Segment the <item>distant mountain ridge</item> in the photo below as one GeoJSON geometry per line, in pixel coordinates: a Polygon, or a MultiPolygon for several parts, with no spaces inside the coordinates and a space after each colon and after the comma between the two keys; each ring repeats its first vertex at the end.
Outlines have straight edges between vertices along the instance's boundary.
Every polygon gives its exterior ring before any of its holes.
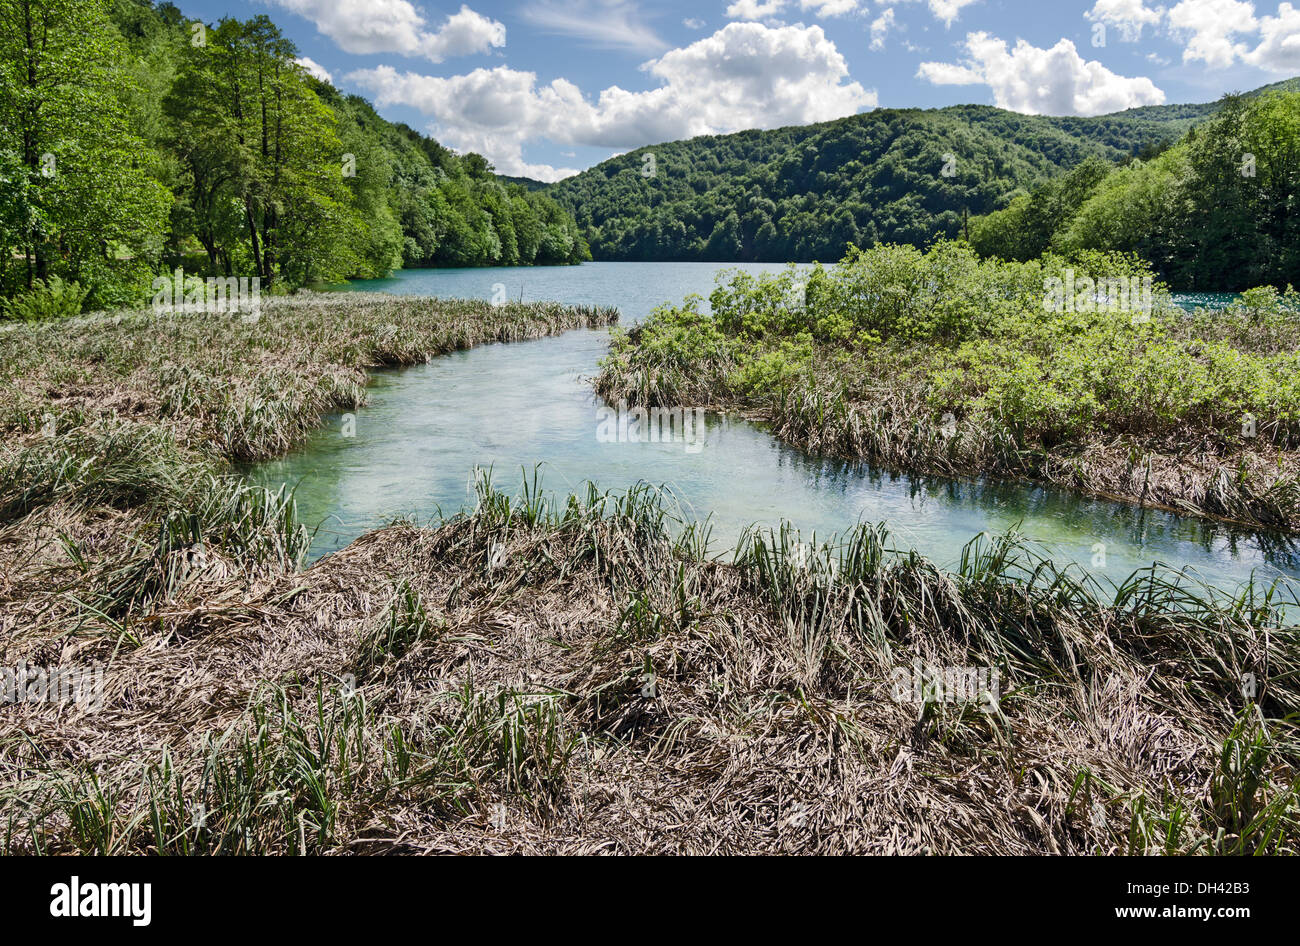
{"type": "MultiPolygon", "coordinates": [[[[597,260],[799,261],[839,259],[848,243],[868,245],[877,241],[924,244],[938,236],[957,237],[968,219],[1004,207],[1013,197],[1093,156],[1113,163],[1159,153],[1217,110],[1220,102],[1147,106],[1090,118],[1027,115],[983,105],[962,105],[933,109],[881,109],[828,122],[673,141],[636,149],[552,185],[513,179],[550,196],[574,215],[597,260]]],[[[1251,97],[1270,90],[1300,90],[1299,78],[1284,80],[1244,94],[1251,97]]]]}

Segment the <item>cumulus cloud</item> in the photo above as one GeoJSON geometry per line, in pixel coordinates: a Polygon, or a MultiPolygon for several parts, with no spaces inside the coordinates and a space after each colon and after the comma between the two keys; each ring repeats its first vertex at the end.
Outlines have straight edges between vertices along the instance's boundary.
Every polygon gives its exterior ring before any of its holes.
{"type": "Polygon", "coordinates": [[[1226,67],[1247,51],[1247,45],[1234,41],[1234,35],[1255,32],[1259,25],[1254,16],[1254,4],[1241,0],[1183,0],[1168,11],[1168,24],[1173,31],[1189,38],[1183,53],[1184,61],[1200,60],[1211,66],[1226,67]]]}
{"type": "Polygon", "coordinates": [[[485,52],[505,44],[506,34],[504,25],[463,6],[437,29],[432,29],[410,0],[268,0],[273,3],[314,23],[318,30],[346,52],[359,54],[390,53],[423,58],[439,63],[450,57],[485,52]]]}
{"type": "Polygon", "coordinates": [[[1144,0],[1096,0],[1094,7],[1084,15],[1090,20],[1115,27],[1119,30],[1122,38],[1131,42],[1139,39],[1145,27],[1156,27],[1160,22],[1165,12],[1163,7],[1147,7],[1144,0]]]}
{"type": "MultiPolygon", "coordinates": [[[[1258,10],[1253,0],[1182,0],[1170,8],[1147,4],[1146,0],[1096,0],[1086,18],[1119,28],[1123,40],[1137,40],[1149,26],[1183,45],[1183,62],[1201,62],[1220,69],[1242,62],[1278,73],[1294,74],[1300,68],[1300,13],[1292,3],[1280,2],[1275,16],[1257,15],[1258,10]]],[[[1159,61],[1154,53],[1148,59],[1159,61]]]]}
{"type": "Polygon", "coordinates": [[[1261,40],[1257,47],[1243,57],[1248,63],[1274,72],[1292,74],[1300,71],[1300,10],[1289,3],[1280,3],[1277,16],[1261,18],[1258,22],[1261,40]]]}
{"type": "Polygon", "coordinates": [[[326,69],[309,57],[300,57],[294,61],[311,75],[324,82],[333,83],[332,77],[326,69]]]}
{"type": "Polygon", "coordinates": [[[983,32],[967,34],[965,42],[966,61],[960,64],[927,62],[921,64],[917,75],[936,84],[983,84],[989,86],[999,107],[1030,114],[1096,115],[1142,105],[1163,103],[1166,95],[1146,77],[1120,77],[1097,62],[1082,59],[1072,42],[1064,38],[1049,49],[1037,48],[1020,39],[1012,50],[1002,40],[983,32]]]}
{"type": "Polygon", "coordinates": [[[502,172],[552,180],[575,173],[573,169],[527,164],[522,155],[525,143],[545,138],[561,146],[588,145],[626,151],[650,143],[750,128],[765,128],[830,120],[876,105],[876,95],[849,79],[845,60],[818,25],[769,27],[758,22],[731,23],[712,35],[645,63],[641,68],[661,83],[648,91],[629,91],[613,85],[590,101],[574,83],[561,78],[539,85],[535,73],[502,66],[444,78],[399,71],[387,66],[351,72],[347,78],[367,90],[381,107],[398,104],[413,107],[434,118],[434,131],[453,147],[485,153],[502,172]]]}

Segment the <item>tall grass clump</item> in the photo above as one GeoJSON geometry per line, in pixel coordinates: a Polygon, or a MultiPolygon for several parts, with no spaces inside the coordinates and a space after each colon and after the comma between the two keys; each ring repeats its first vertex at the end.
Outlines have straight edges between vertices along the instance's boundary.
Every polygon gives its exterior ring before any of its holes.
{"type": "MultiPolygon", "coordinates": [[[[7,851],[134,853],[352,853],[453,851],[1191,854],[1296,854],[1300,847],[1296,786],[1300,601],[1283,581],[1218,592],[1185,572],[1145,568],[1117,585],[1058,568],[1015,535],[976,538],[949,572],[894,544],[883,527],[863,525],[842,536],[804,538],[791,525],[749,531],[728,562],[710,554],[661,489],[550,495],[533,473],[516,495],[502,492],[482,473],[476,507],[428,530],[403,523],[369,535],[306,571],[244,583],[229,605],[208,604],[148,646],[116,647],[105,685],[105,714],[21,705],[0,738],[0,816],[7,851]],[[940,681],[983,668],[980,689],[946,694],[940,681]],[[898,682],[927,667],[940,674],[913,687],[898,682]]],[[[153,582],[151,612],[187,610],[186,590],[153,582]]]]}

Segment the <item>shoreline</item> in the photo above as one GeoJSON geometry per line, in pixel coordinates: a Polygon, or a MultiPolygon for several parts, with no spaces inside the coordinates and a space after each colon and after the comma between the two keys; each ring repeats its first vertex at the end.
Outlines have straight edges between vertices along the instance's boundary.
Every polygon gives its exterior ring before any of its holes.
{"type": "MultiPolygon", "coordinates": [[[[815,455],[865,462],[884,471],[924,475],[1013,478],[1279,533],[1300,534],[1300,391],[1293,382],[1300,339],[1300,295],[1253,289],[1224,310],[1182,310],[1162,288],[1131,313],[1124,295],[1098,303],[1081,289],[1082,302],[1055,305],[1043,286],[1075,280],[1075,268],[1056,257],[1021,264],[978,259],[962,244],[945,243],[922,252],[896,246],[854,252],[834,268],[755,277],[741,273],[714,291],[707,315],[695,299],[662,308],[629,330],[617,330],[592,388],[605,402],[660,409],[696,404],[762,421],[779,440],[815,455]]],[[[1118,257],[1094,259],[1088,264],[1120,285],[1139,281],[1140,265],[1118,257]]],[[[1080,284],[1100,284],[1083,274],[1080,284]]]]}
{"type": "MultiPolygon", "coordinates": [[[[879,455],[819,450],[816,440],[810,433],[801,438],[782,434],[783,429],[797,424],[798,417],[776,413],[768,408],[757,408],[742,401],[705,404],[703,410],[725,416],[730,415],[762,426],[783,443],[812,455],[863,464],[881,472],[918,477],[936,477],[966,481],[981,479],[1058,489],[1141,508],[1157,510],[1181,516],[1191,516],[1235,527],[1254,534],[1284,536],[1300,536],[1300,518],[1292,518],[1288,524],[1281,525],[1215,512],[1195,503],[1194,497],[1205,493],[1162,494],[1165,499],[1157,499],[1141,492],[1110,490],[1076,478],[1043,476],[1024,470],[1003,470],[995,468],[967,470],[936,463],[900,467],[891,465],[879,455]]],[[[1243,453],[1226,459],[1208,474],[1202,466],[1197,482],[1203,487],[1220,471],[1232,469],[1234,460],[1253,459],[1268,464],[1268,457],[1243,453]]],[[[1063,469],[1088,461],[1090,455],[1057,453],[1044,458],[1063,469]]],[[[1175,455],[1150,453],[1144,456],[1175,463],[1179,471],[1197,473],[1198,467],[1180,463],[1175,455]]],[[[1115,466],[1108,472],[1133,478],[1141,469],[1140,463],[1127,466],[1115,466]]],[[[1286,459],[1300,475],[1300,453],[1291,452],[1286,459]]],[[[1097,457],[1106,457],[1106,451],[1099,449],[1097,457]]]]}

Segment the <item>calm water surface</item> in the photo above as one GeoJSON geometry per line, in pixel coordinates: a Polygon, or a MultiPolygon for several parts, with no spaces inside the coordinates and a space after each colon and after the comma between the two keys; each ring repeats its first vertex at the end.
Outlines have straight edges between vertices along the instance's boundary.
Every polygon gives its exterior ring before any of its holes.
{"type": "MultiPolygon", "coordinates": [[[[1195,568],[1216,585],[1233,585],[1250,577],[1300,576],[1300,559],[1292,542],[1240,533],[1197,520],[1025,484],[945,480],[892,475],[855,465],[815,458],[783,445],[757,425],[709,417],[701,450],[675,444],[597,442],[598,404],[587,385],[608,345],[608,332],[582,330],[532,342],[490,345],[434,359],[430,364],[375,375],[367,406],[355,414],[355,437],[343,437],[341,417],[330,417],[302,448],[282,459],[258,465],[250,475],[264,485],[292,484],[304,520],[320,527],[312,555],[324,555],[400,515],[426,522],[473,504],[472,470],[492,466],[497,487],[517,491],[525,470],[541,462],[543,483],[554,493],[569,493],[590,479],[603,489],[623,489],[642,480],[669,489],[684,516],[713,519],[714,547],[722,552],[748,524],[775,525],[786,518],[806,537],[842,532],[858,521],[886,521],[898,548],[914,547],[941,564],[954,563],[963,545],[980,532],[1018,528],[1059,562],[1074,561],[1116,582],[1154,561],[1195,568]],[[1105,567],[1091,564],[1104,544],[1105,567]]],[[[618,306],[624,325],[635,323],[661,303],[677,301],[692,292],[707,296],[718,270],[779,271],[774,264],[592,263],[578,267],[411,270],[387,279],[353,283],[349,290],[491,299],[502,284],[509,298],[618,306]]]]}

